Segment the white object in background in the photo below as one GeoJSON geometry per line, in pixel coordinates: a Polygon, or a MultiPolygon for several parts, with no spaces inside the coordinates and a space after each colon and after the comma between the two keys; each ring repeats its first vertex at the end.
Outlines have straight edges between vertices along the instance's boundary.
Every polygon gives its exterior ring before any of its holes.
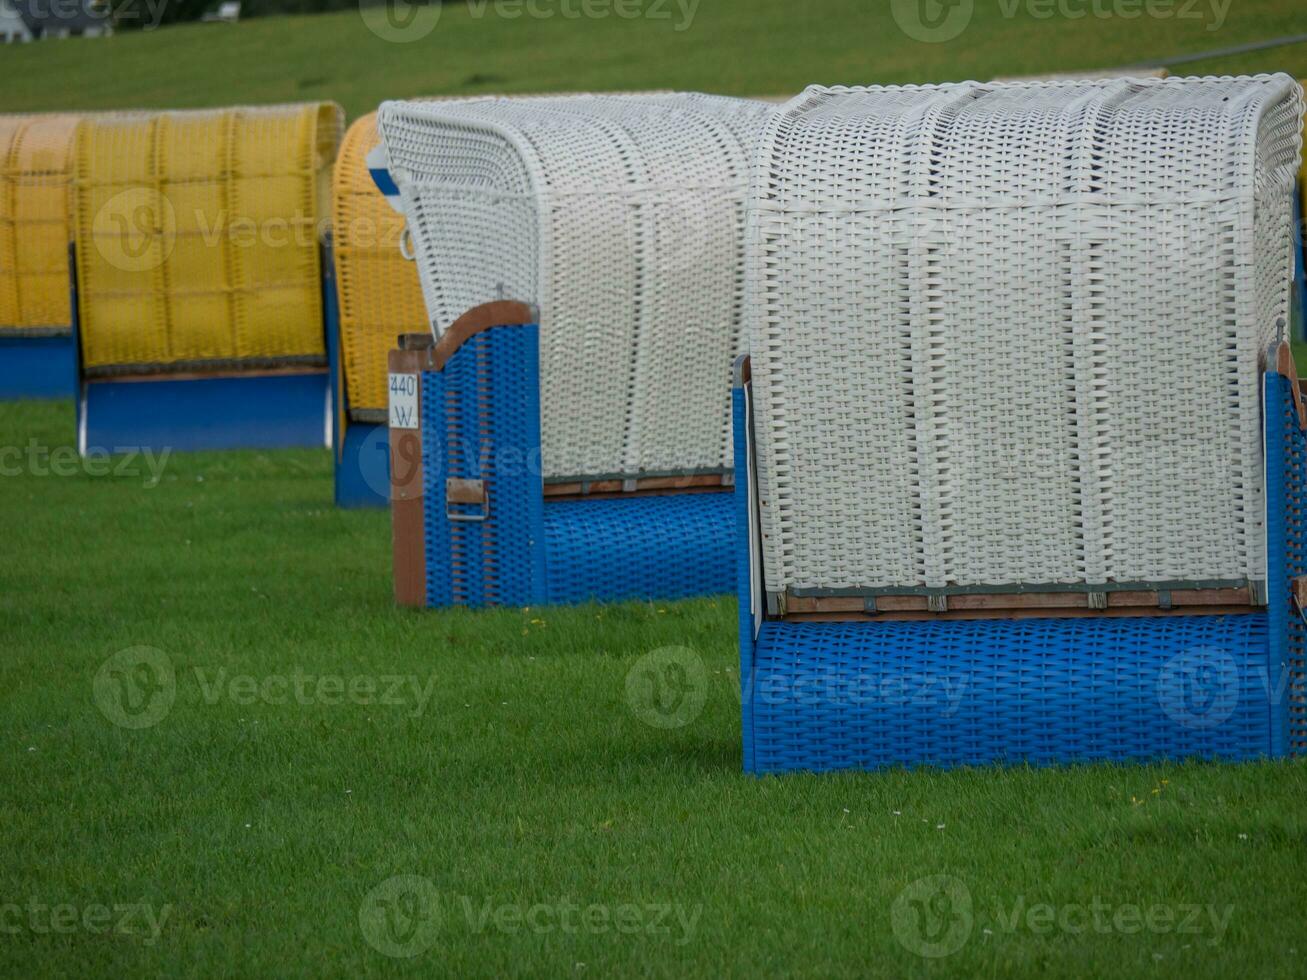
{"type": "Polygon", "coordinates": [[[203,14],[201,20],[205,22],[238,23],[242,6],[240,0],[225,0],[218,5],[217,11],[203,14]]]}

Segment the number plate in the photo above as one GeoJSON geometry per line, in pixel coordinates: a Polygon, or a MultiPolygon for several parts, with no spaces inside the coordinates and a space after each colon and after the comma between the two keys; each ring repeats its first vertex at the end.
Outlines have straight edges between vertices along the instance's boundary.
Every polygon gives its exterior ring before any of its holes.
{"type": "Polygon", "coordinates": [[[395,428],[415,429],[419,427],[418,418],[418,398],[417,394],[418,376],[413,373],[389,373],[389,427],[395,428]]]}

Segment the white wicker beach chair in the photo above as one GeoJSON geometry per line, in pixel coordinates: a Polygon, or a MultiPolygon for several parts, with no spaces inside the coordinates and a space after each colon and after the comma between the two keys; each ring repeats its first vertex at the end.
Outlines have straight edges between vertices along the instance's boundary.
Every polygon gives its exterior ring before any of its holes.
{"type": "Polygon", "coordinates": [[[1285,75],[1259,78],[1153,79],[810,89],[769,122],[754,163],[747,265],[754,481],[751,617],[741,623],[747,684],[784,685],[822,660],[817,649],[844,629],[834,670],[961,671],[971,700],[950,718],[903,706],[869,728],[838,705],[805,727],[746,698],[746,762],[751,769],[1189,754],[1246,755],[1284,750],[1283,731],[1271,732],[1264,697],[1237,703],[1257,723],[1182,730],[1159,709],[1154,683],[1165,665],[1188,650],[1217,646],[1237,664],[1239,682],[1285,655],[1287,561],[1268,526],[1268,487],[1282,496],[1286,474],[1268,470],[1261,384],[1268,348],[1285,334],[1292,272],[1291,199],[1300,146],[1301,89],[1285,75]],[[974,617],[1033,618],[1024,625],[933,621],[974,617]],[[796,623],[813,617],[870,620],[858,623],[796,623]],[[1130,627],[1110,617],[1147,611],[1130,627]],[[932,623],[877,623],[900,615],[932,623]]]}
{"type": "MultiPolygon", "coordinates": [[[[722,489],[730,484],[730,361],[742,348],[744,202],[753,139],[772,107],[762,103],[692,94],[476,100],[458,103],[385,103],[377,124],[407,221],[434,337],[449,347],[448,332],[468,311],[495,300],[523,301],[537,310],[538,348],[532,348],[523,386],[539,390],[520,411],[539,416],[539,444],[525,449],[541,455],[538,490],[587,494],[599,484],[637,493],[671,478],[722,489]]],[[[609,559],[581,556],[592,568],[575,587],[549,589],[552,599],[730,590],[733,574],[729,548],[705,557],[695,534],[693,548],[681,537],[652,549],[646,539],[626,547],[608,539],[609,559]],[[658,585],[641,569],[660,562],[658,585]]],[[[676,505],[712,513],[712,526],[728,518],[725,498],[676,505]]],[[[446,508],[444,498],[426,500],[427,510],[446,508]]],[[[481,601],[455,591],[450,601],[481,601]]],[[[503,590],[487,601],[514,601],[503,590]]],[[[477,529],[497,541],[500,528],[477,529]]],[[[501,579],[500,571],[486,571],[487,582],[501,579]]],[[[539,601],[538,587],[523,601],[539,601]]]]}

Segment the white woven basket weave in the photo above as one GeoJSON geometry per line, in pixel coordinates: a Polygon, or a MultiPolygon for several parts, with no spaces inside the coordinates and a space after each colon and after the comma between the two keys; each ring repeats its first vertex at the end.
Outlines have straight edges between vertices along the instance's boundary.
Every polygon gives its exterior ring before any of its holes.
{"type": "Polygon", "coordinates": [[[776,113],[761,137],[751,186],[747,324],[752,348],[765,577],[767,590],[1262,581],[1266,577],[1259,359],[1286,320],[1291,276],[1291,196],[1300,148],[1301,90],[1287,75],[1276,77],[963,84],[932,87],[811,88],[776,113]]]}
{"type": "Polygon", "coordinates": [[[386,102],[378,123],[414,243],[425,300],[436,334],[469,308],[500,297],[531,302],[539,308],[544,475],[548,478],[653,475],[729,468],[729,365],[742,340],[744,202],[754,137],[772,108],[763,103],[691,94],[478,100],[458,103],[386,102]]]}

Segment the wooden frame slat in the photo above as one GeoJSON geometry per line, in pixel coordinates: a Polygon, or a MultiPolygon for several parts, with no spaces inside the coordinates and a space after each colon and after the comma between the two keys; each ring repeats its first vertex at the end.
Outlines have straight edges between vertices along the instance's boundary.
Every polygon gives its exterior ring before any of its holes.
{"type": "Polygon", "coordinates": [[[930,612],[928,597],[919,595],[889,595],[875,597],[876,612],[866,612],[864,597],[819,597],[786,595],[784,620],[874,620],[956,618],[1020,618],[1018,614],[1033,615],[1163,615],[1172,614],[1205,615],[1256,611],[1248,587],[1215,589],[1206,588],[1169,590],[1169,604],[1165,604],[1160,590],[1124,590],[1105,593],[1107,609],[1091,608],[1088,592],[1016,593],[963,593],[947,596],[947,612],[930,612]]]}
{"type": "Polygon", "coordinates": [[[634,490],[626,490],[622,480],[571,481],[560,483],[545,483],[544,495],[548,500],[578,499],[600,497],[624,497],[662,495],[674,493],[719,492],[732,490],[733,485],[729,477],[722,474],[696,474],[682,476],[638,478],[634,490]]]}
{"type": "MultiPolygon", "coordinates": [[[[407,606],[426,606],[426,571],[421,430],[390,427],[388,431],[390,452],[390,498],[392,533],[392,563],[396,603],[407,606]]],[[[420,374],[426,364],[430,349],[390,350],[388,357],[388,372],[420,374]]],[[[418,387],[418,424],[421,425],[421,385],[418,387]]]]}

